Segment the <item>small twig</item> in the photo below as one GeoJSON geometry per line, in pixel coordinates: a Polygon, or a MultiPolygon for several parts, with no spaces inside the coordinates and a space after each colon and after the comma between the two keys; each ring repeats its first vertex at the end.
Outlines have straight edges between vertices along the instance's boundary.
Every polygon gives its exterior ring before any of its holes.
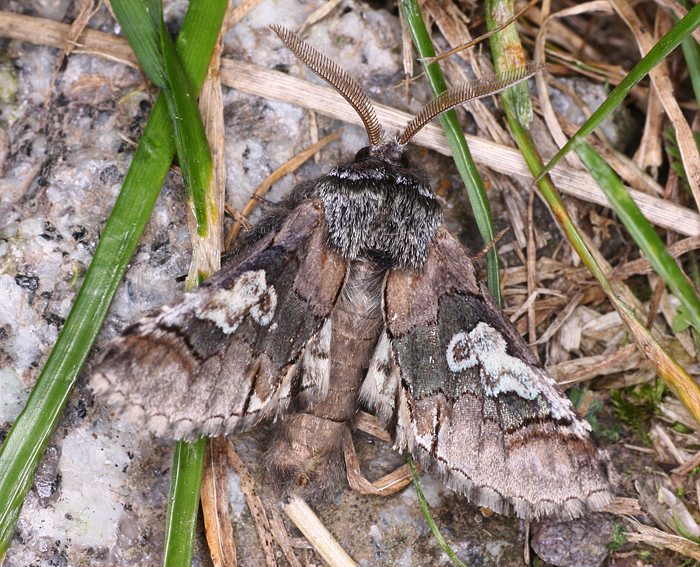
{"type": "Polygon", "coordinates": [[[205,533],[214,567],[235,567],[237,563],[237,557],[233,534],[232,524],[229,512],[229,502],[227,486],[227,474],[228,468],[226,455],[228,442],[224,437],[212,438],[207,445],[201,491],[201,503],[205,529],[205,533]]]}
{"type": "Polygon", "coordinates": [[[387,442],[391,442],[391,437],[377,417],[366,412],[359,410],[355,416],[354,424],[354,428],[365,432],[383,441],[387,442]]]}
{"type": "Polygon", "coordinates": [[[503,229],[487,244],[474,256],[472,258],[472,262],[477,262],[481,260],[495,244],[497,244],[510,230],[510,226],[503,229]]]}
{"type": "Polygon", "coordinates": [[[262,502],[256,491],[255,482],[250,472],[237,453],[233,444],[229,440],[227,443],[227,457],[229,464],[235,473],[239,476],[241,488],[255,525],[261,544],[265,558],[265,562],[268,567],[276,567],[277,565],[273,544],[273,534],[262,502]]]}
{"type": "Polygon", "coordinates": [[[346,478],[351,489],[361,494],[380,495],[380,491],[368,480],[364,476],[361,471],[351,434],[349,428],[344,431],[342,443],[346,470],[346,478]]]}
{"type": "Polygon", "coordinates": [[[320,21],[326,17],[339,5],[341,0],[328,0],[318,8],[311,14],[308,17],[299,29],[298,34],[302,36],[308,28],[320,21]]]}
{"type": "Polygon", "coordinates": [[[58,59],[47,91],[47,95],[44,104],[46,108],[49,104],[55,83],[66,59],[78,45],[77,40],[81,35],[92,17],[99,9],[100,2],[97,0],[82,0],[80,5],[79,12],[74,21],[70,24],[70,28],[65,38],[65,42],[58,59]]]}
{"type": "MultiPolygon", "coordinates": [[[[529,297],[533,295],[538,287],[538,280],[536,274],[536,257],[537,249],[535,241],[534,210],[534,202],[535,194],[534,187],[530,188],[527,213],[527,246],[526,250],[527,268],[527,289],[529,297]]],[[[537,357],[537,350],[535,344],[537,339],[536,328],[536,322],[535,303],[534,300],[527,308],[528,340],[534,353],[537,357]]]]}
{"type": "MultiPolygon", "coordinates": [[[[286,175],[294,171],[321,149],[333,141],[339,138],[342,133],[342,129],[334,132],[324,137],[315,144],[304,150],[289,160],[279,167],[263,181],[258,186],[240,214],[245,218],[249,217],[256,205],[263,197],[266,192],[271,188],[273,184],[286,175]]],[[[228,249],[236,239],[242,227],[241,222],[236,222],[227,235],[224,248],[228,249]]]]}
{"type": "Polygon", "coordinates": [[[305,536],[323,560],[334,567],[359,567],[330,533],[308,505],[299,497],[293,496],[282,509],[290,519],[305,536]]]}
{"type": "Polygon", "coordinates": [[[259,4],[261,0],[243,0],[241,3],[234,7],[230,7],[225,22],[226,27],[229,28],[241,21],[249,12],[259,4]]]}
{"type": "Polygon", "coordinates": [[[302,567],[301,563],[294,552],[294,547],[293,542],[287,531],[281,516],[275,508],[271,508],[269,511],[270,517],[270,526],[274,537],[277,543],[284,553],[285,557],[292,567],[302,567]]]}

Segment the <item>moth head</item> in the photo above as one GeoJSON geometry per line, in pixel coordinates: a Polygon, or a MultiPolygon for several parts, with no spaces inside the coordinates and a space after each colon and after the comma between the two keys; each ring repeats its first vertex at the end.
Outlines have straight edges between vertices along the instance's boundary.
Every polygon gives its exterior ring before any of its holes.
{"type": "Polygon", "coordinates": [[[528,64],[511,69],[504,74],[473,82],[468,82],[447,90],[429,103],[409,122],[401,133],[393,140],[388,140],[378,119],[375,108],[367,95],[357,81],[338,65],[288,29],[275,24],[270,26],[283,42],[301,61],[338,91],[356,111],[363,123],[368,135],[370,146],[360,151],[356,158],[378,157],[394,162],[400,162],[404,146],[427,124],[441,114],[455,107],[475,99],[491,95],[529,78],[544,68],[544,64],[528,64]]]}

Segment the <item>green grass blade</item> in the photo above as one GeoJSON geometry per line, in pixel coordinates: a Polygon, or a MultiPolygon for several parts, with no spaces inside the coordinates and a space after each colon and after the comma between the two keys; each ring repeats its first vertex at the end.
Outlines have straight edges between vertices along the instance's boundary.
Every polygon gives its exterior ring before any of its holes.
{"type": "Polygon", "coordinates": [[[211,213],[210,209],[212,205],[207,196],[213,173],[213,162],[193,87],[180,61],[171,38],[161,20],[161,46],[169,88],[165,92],[173,124],[178,157],[188,195],[189,204],[193,206],[199,235],[205,236],[208,229],[207,216],[211,213]]]}
{"type": "MultiPolygon", "coordinates": [[[[510,24],[500,31],[497,39],[490,40],[490,46],[497,73],[503,73],[510,69],[524,65],[526,61],[526,56],[514,24],[510,24]]],[[[502,104],[508,105],[513,114],[524,127],[529,127],[533,117],[532,103],[527,82],[522,82],[507,89],[500,94],[502,104]]],[[[492,31],[498,28],[514,15],[514,0],[507,0],[501,3],[507,6],[500,10],[499,3],[495,2],[487,5],[493,9],[486,9],[487,30],[492,31]]]]}
{"type": "Polygon", "coordinates": [[[182,66],[171,38],[166,29],[162,17],[162,8],[159,0],[113,0],[112,4],[120,24],[143,70],[165,95],[172,121],[179,164],[181,168],[190,204],[194,209],[200,236],[206,234],[209,204],[206,200],[206,194],[212,175],[212,159],[197,104],[197,100],[190,81],[182,66]]]}
{"type": "Polygon", "coordinates": [[[587,141],[581,139],[576,146],[577,154],[591,173],[608,198],[614,210],[644,254],[649,260],[657,274],[661,277],[672,292],[682,303],[691,322],[696,330],[700,330],[700,300],[686,276],[666,249],[664,243],[629,194],[621,181],[612,169],[587,141]]]}
{"type": "Polygon", "coordinates": [[[162,18],[162,12],[159,0],[112,0],[111,5],[115,15],[125,35],[145,74],[161,89],[167,88],[166,72],[160,46],[160,22],[162,18]]]}
{"type": "MultiPolygon", "coordinates": [[[[172,129],[164,97],[159,96],[136,152],[119,196],[114,206],[70,314],[22,412],[9,432],[0,450],[0,560],[9,546],[24,498],[32,483],[35,471],[81,368],[99,331],[110,304],[147,222],[173,158],[175,147],[172,137],[172,129]]],[[[183,64],[196,88],[200,88],[206,72],[226,6],[225,1],[194,0],[190,5],[177,42],[178,48],[183,48],[183,64]]]]}
{"type": "Polygon", "coordinates": [[[556,165],[574,146],[578,140],[583,138],[589,134],[618,106],[622,103],[629,91],[661,61],[700,25],[700,4],[695,4],[681,20],[665,35],[658,42],[638,63],[610,94],[599,108],[595,110],[579,129],[538,174],[538,181],[556,165]]]}
{"type": "MultiPolygon", "coordinates": [[[[688,35],[681,43],[683,54],[687,64],[687,68],[690,76],[696,102],[700,107],[700,46],[692,35],[688,35]]],[[[680,0],[680,4],[687,8],[690,3],[686,0],[680,0]]]]}
{"type": "MultiPolygon", "coordinates": [[[[455,163],[466,187],[468,195],[481,236],[486,245],[494,240],[493,221],[483,182],[471,155],[454,110],[450,110],[438,117],[444,130],[455,163]]],[[[421,14],[417,0],[401,0],[401,6],[414,44],[420,58],[430,58],[435,56],[435,51],[421,14]]],[[[487,281],[489,289],[497,302],[501,303],[500,279],[497,248],[494,244],[487,253],[487,281]]],[[[446,90],[446,84],[438,64],[423,65],[435,97],[446,90]]]]}
{"type": "Polygon", "coordinates": [[[203,470],[206,439],[201,439],[194,443],[177,442],[173,459],[166,525],[166,534],[163,563],[164,567],[190,567],[191,563],[196,523],[200,499],[200,488],[203,470]]]}
{"type": "Polygon", "coordinates": [[[442,536],[430,512],[428,504],[420,485],[420,478],[410,455],[407,455],[407,461],[413,477],[413,482],[422,512],[427,523],[435,539],[457,567],[467,567],[465,565],[447,543],[442,536]]]}

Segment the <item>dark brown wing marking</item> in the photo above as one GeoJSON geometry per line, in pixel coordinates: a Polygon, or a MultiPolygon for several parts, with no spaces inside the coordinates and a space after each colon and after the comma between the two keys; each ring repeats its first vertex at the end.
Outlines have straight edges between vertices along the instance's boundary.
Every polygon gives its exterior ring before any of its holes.
{"type": "MultiPolygon", "coordinates": [[[[611,466],[606,453],[591,438],[589,425],[576,414],[574,408],[541,366],[485,288],[478,281],[467,253],[444,228],[440,230],[431,246],[425,267],[420,271],[396,270],[388,275],[384,298],[387,336],[391,344],[391,352],[377,353],[375,359],[384,361],[383,386],[398,382],[389,378],[399,371],[401,379],[396,399],[389,409],[395,411],[395,442],[398,449],[408,448],[426,468],[438,471],[452,487],[465,494],[472,502],[505,514],[512,505],[519,517],[536,518],[543,516],[578,517],[589,509],[599,510],[611,500],[611,466]]],[[[391,395],[380,388],[375,405],[386,414],[391,395]]]]}
{"type": "Polygon", "coordinates": [[[270,232],[242,252],[198,289],[172,305],[163,307],[130,328],[107,346],[93,376],[92,385],[96,391],[106,393],[109,401],[128,415],[146,421],[149,429],[159,436],[191,440],[203,435],[214,436],[249,429],[263,417],[275,417],[286,409],[290,399],[299,389],[323,391],[330,371],[322,352],[328,348],[330,329],[322,330],[341,289],[346,269],[345,261],[325,246],[326,228],[322,203],[308,199],[284,216],[270,232]]]}

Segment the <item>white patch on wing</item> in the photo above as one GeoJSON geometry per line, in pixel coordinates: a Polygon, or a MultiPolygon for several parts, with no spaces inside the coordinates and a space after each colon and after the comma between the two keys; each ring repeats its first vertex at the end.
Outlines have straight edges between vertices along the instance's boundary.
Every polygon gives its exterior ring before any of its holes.
{"type": "MultiPolygon", "coordinates": [[[[543,371],[506,352],[506,343],[502,335],[495,329],[486,323],[480,321],[470,333],[460,331],[453,336],[447,348],[446,355],[448,366],[453,373],[461,372],[478,364],[480,368],[480,380],[485,395],[494,397],[504,393],[513,392],[524,399],[533,400],[540,394],[544,397],[554,418],[559,419],[564,417],[573,419],[576,415],[570,402],[557,388],[554,380],[543,371]]],[[[588,423],[583,420],[574,419],[574,429],[580,434],[580,428],[590,430],[588,423]]]]}
{"type": "Polygon", "coordinates": [[[271,322],[277,305],[277,297],[274,287],[267,284],[264,270],[244,272],[236,281],[233,287],[229,289],[219,288],[209,296],[207,301],[197,307],[195,313],[198,318],[211,321],[215,324],[226,334],[231,334],[235,332],[243,319],[248,313],[259,325],[266,326],[271,322]]]}
{"type": "Polygon", "coordinates": [[[378,418],[382,421],[387,422],[394,412],[395,396],[399,383],[399,374],[398,367],[394,361],[388,335],[385,330],[381,335],[376,347],[360,392],[360,400],[376,411],[378,418]]]}
{"type": "Polygon", "coordinates": [[[323,399],[327,395],[331,368],[330,353],[332,332],[331,325],[331,320],[329,316],[316,336],[311,339],[304,350],[301,360],[302,384],[303,390],[311,389],[309,394],[313,394],[314,398],[323,399]]]}
{"type": "Polygon", "coordinates": [[[470,352],[469,344],[470,346],[471,336],[462,331],[455,334],[450,341],[446,352],[446,356],[449,369],[455,373],[461,372],[476,365],[478,361],[470,352]]]}
{"type": "Polygon", "coordinates": [[[259,325],[264,326],[269,325],[273,318],[277,304],[277,296],[274,287],[270,285],[262,295],[259,302],[251,308],[250,313],[252,317],[259,325]]]}
{"type": "Polygon", "coordinates": [[[254,391],[251,396],[249,402],[247,410],[248,413],[256,413],[264,409],[265,405],[267,404],[268,400],[263,400],[258,396],[257,392],[254,391]]]}

